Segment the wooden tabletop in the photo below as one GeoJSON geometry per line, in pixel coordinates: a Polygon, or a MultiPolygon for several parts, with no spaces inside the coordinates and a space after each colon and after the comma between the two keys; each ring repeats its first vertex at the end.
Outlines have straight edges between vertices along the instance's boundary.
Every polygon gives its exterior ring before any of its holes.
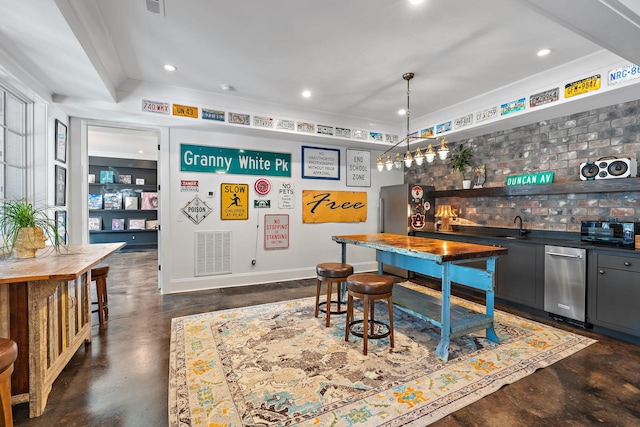
{"type": "Polygon", "coordinates": [[[8,259],[0,261],[0,284],[45,280],[73,280],[102,261],[114,252],[126,245],[123,241],[115,243],[74,245],[66,247],[61,247],[59,254],[50,247],[38,250],[35,258],[19,259],[8,259]]]}
{"type": "Polygon", "coordinates": [[[376,249],[435,261],[439,263],[445,262],[504,255],[508,254],[506,248],[474,244],[433,239],[411,236],[383,233],[379,234],[344,235],[331,237],[337,243],[347,243],[376,249]]]}

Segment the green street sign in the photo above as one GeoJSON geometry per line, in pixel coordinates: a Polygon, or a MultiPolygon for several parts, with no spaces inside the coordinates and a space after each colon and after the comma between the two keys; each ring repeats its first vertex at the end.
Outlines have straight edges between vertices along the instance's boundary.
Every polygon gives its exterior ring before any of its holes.
{"type": "Polygon", "coordinates": [[[260,200],[254,200],[254,208],[270,208],[270,200],[258,199],[260,200]]]}
{"type": "Polygon", "coordinates": [[[180,172],[195,172],[218,173],[252,175],[291,177],[291,154],[274,152],[246,150],[185,144],[180,145],[180,172]]]}
{"type": "Polygon", "coordinates": [[[550,171],[536,173],[510,176],[506,177],[506,185],[509,186],[537,185],[546,184],[551,184],[553,179],[554,172],[550,171]]]}

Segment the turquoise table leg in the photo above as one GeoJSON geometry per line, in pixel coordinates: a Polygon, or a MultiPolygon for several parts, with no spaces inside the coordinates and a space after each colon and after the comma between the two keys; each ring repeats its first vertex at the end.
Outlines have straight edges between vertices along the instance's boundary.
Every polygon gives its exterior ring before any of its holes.
{"type": "Polygon", "coordinates": [[[450,310],[451,285],[449,272],[450,268],[450,262],[446,262],[442,264],[442,286],[441,309],[441,339],[436,349],[435,355],[445,362],[448,360],[448,353],[450,341],[451,323],[450,310]]]}
{"type": "MultiPolygon", "coordinates": [[[[492,318],[495,323],[494,312],[494,297],[495,275],[495,269],[496,257],[489,257],[486,262],[486,270],[493,273],[493,285],[490,290],[487,290],[485,296],[486,315],[492,318]]],[[[492,322],[492,325],[486,329],[486,338],[490,341],[498,343],[499,339],[496,333],[494,328],[494,324],[492,322]]]]}

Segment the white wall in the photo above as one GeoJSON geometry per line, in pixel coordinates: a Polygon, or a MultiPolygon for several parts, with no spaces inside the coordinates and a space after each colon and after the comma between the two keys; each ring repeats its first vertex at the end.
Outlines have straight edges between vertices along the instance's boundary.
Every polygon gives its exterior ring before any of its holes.
{"type": "MultiPolygon", "coordinates": [[[[346,187],[346,149],[318,144],[308,144],[254,136],[243,136],[217,132],[171,129],[169,162],[170,188],[161,190],[163,214],[161,235],[165,242],[162,256],[163,270],[171,273],[163,282],[163,292],[168,293],[315,277],[315,265],[320,262],[340,262],[341,246],[331,240],[331,235],[370,233],[377,232],[378,214],[378,196],[380,186],[403,183],[402,170],[378,172],[375,166],[377,152],[371,152],[371,187],[346,187]],[[267,177],[273,186],[266,198],[271,200],[271,209],[253,209],[253,200],[259,198],[253,189],[254,182],[262,176],[180,172],[180,147],[182,143],[209,146],[291,153],[291,178],[267,177]],[[320,190],[367,191],[367,221],[363,223],[336,223],[302,224],[302,190],[320,190]],[[194,277],[194,231],[230,230],[232,234],[232,274],[198,277],[194,277]],[[309,179],[302,179],[301,145],[341,149],[340,181],[309,179]],[[220,187],[222,183],[249,184],[249,219],[245,221],[220,220],[220,187]],[[289,249],[263,250],[264,214],[289,214],[290,240],[289,249]],[[180,211],[196,194],[214,210],[197,226],[180,211]],[[295,187],[295,209],[278,209],[277,187],[280,182],[291,182],[295,187]],[[180,191],[180,180],[199,180],[199,193],[180,191]],[[214,198],[207,198],[207,191],[215,192],[214,198]],[[255,266],[250,265],[253,258],[257,261],[255,266]]],[[[347,260],[358,271],[376,269],[375,254],[372,250],[350,246],[347,260]]]]}

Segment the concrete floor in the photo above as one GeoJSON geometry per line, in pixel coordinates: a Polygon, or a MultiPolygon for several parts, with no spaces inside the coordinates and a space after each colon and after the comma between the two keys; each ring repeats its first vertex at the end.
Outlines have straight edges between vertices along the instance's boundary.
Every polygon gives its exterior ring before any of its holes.
{"type": "MultiPolygon", "coordinates": [[[[20,426],[166,426],[167,420],[168,362],[171,318],[192,314],[315,295],[315,279],[162,296],[157,289],[157,252],[118,252],[107,260],[111,268],[108,281],[110,318],[102,328],[97,325],[97,315],[94,313],[93,341],[90,345],[80,348],[54,384],[44,414],[34,419],[28,419],[28,403],[14,406],[14,425],[20,426]]],[[[437,426],[640,426],[640,346],[610,338],[543,318],[524,314],[530,318],[598,339],[598,343],[512,384],[433,424],[437,426]]],[[[497,309],[523,314],[498,303],[497,309]]]]}

